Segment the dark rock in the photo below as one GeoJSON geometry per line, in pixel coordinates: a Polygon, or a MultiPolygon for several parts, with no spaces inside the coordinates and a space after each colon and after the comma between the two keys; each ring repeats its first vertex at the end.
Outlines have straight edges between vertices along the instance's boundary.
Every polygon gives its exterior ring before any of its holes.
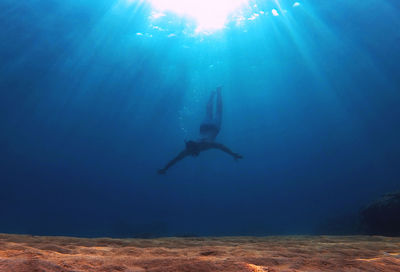
{"type": "Polygon", "coordinates": [[[400,192],[396,192],[394,193],[386,194],[369,205],[361,210],[361,222],[363,230],[365,233],[373,235],[400,236],[400,192]]]}
{"type": "Polygon", "coordinates": [[[200,253],[200,255],[205,256],[217,256],[219,254],[218,251],[208,250],[209,251],[204,251],[200,253]]]}

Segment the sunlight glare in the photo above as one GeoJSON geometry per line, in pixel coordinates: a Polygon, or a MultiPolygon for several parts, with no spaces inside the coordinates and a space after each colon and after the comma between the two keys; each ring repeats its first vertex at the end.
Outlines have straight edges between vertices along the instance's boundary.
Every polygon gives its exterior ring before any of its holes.
{"type": "Polygon", "coordinates": [[[188,16],[192,18],[196,21],[197,27],[196,31],[211,31],[220,29],[224,27],[228,20],[228,17],[249,1],[247,0],[148,0],[152,5],[154,9],[161,13],[165,11],[173,12],[183,16],[188,16]]]}

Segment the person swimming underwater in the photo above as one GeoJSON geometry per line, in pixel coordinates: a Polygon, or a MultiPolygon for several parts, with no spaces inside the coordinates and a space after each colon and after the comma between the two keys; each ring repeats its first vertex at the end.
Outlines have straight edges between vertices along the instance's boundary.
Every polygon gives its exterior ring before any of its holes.
{"type": "Polygon", "coordinates": [[[202,152],[211,149],[218,149],[232,156],[235,160],[242,159],[242,155],[233,152],[228,148],[222,144],[214,142],[215,139],[219,132],[221,127],[222,117],[222,100],[221,93],[222,87],[217,87],[216,91],[213,91],[207,104],[206,117],[202,124],[200,126],[200,140],[196,141],[191,140],[186,142],[186,148],[182,151],[163,168],[158,170],[158,174],[165,174],[168,169],[179,161],[183,159],[188,156],[196,157],[202,152]],[[214,99],[215,95],[217,96],[216,101],[216,111],[214,116],[214,99]]]}

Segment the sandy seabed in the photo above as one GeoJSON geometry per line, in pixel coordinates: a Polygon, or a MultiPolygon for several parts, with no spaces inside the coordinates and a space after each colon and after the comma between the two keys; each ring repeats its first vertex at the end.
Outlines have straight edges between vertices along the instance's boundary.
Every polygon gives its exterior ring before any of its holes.
{"type": "Polygon", "coordinates": [[[162,272],[177,271],[277,271],[296,272],[305,271],[309,272],[320,271],[386,271],[400,271],[400,238],[391,238],[371,236],[288,236],[266,237],[229,237],[207,238],[172,238],[150,239],[114,239],[104,238],[92,239],[61,237],[50,237],[0,234],[0,271],[13,272],[48,272],[52,271],[63,272],[77,272],[84,271],[103,272],[120,271],[127,272],[158,271],[162,272]]]}

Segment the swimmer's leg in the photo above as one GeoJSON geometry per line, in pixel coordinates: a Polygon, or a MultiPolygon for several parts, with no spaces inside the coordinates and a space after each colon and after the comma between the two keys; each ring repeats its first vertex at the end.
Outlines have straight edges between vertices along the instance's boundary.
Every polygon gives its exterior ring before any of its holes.
{"type": "Polygon", "coordinates": [[[215,93],[216,92],[212,92],[210,96],[209,100],[207,104],[206,115],[206,121],[207,119],[209,123],[212,119],[213,121],[213,110],[214,102],[213,104],[215,93]]]}
{"type": "Polygon", "coordinates": [[[216,93],[217,93],[216,109],[215,122],[216,126],[217,126],[219,132],[221,126],[222,120],[222,109],[223,107],[222,102],[222,98],[221,93],[222,87],[217,87],[216,93]]]}

